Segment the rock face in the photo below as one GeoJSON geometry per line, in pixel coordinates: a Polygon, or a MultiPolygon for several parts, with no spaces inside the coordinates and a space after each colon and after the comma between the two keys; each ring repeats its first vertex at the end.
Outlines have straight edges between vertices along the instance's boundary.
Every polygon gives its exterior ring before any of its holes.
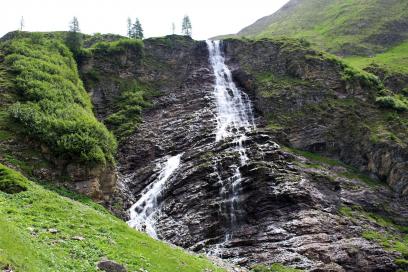
{"type": "Polygon", "coordinates": [[[404,89],[408,89],[408,75],[403,73],[391,73],[376,65],[371,65],[365,69],[367,70],[367,71],[376,75],[383,81],[385,86],[396,93],[403,93],[404,89]]]}
{"type": "MultiPolygon", "coordinates": [[[[291,108],[321,100],[325,89],[330,94],[346,96],[351,92],[356,96],[364,97],[364,89],[360,86],[350,89],[342,80],[333,63],[315,60],[307,67],[298,59],[305,54],[294,51],[293,62],[283,61],[280,54],[269,54],[276,49],[271,43],[250,45],[254,55],[248,57],[249,64],[242,63],[236,53],[242,45],[227,43],[225,50],[237,79],[253,99],[257,110],[256,118],[257,130],[247,134],[243,146],[247,149],[248,163],[238,168],[242,176],[235,208],[235,224],[231,224],[231,209],[227,204],[222,188],[234,186],[230,182],[240,159],[235,144],[227,140],[215,142],[216,108],[213,90],[214,76],[208,58],[208,51],[205,42],[196,42],[190,39],[173,36],[162,39],[149,39],[145,41],[144,59],[128,69],[115,68],[114,72],[125,77],[133,77],[145,83],[153,83],[161,95],[152,98],[153,106],[144,112],[142,123],[135,132],[121,143],[118,156],[119,188],[122,194],[117,196],[114,201],[123,203],[122,214],[126,219],[126,211],[159,176],[160,166],[170,156],[182,153],[180,165],[167,180],[157,200],[160,210],[155,227],[159,238],[194,251],[202,251],[219,256],[248,267],[257,263],[280,263],[313,271],[396,271],[395,258],[402,258],[400,253],[385,249],[374,241],[363,238],[364,231],[389,232],[400,235],[398,228],[393,225],[383,226],[367,215],[372,213],[398,219],[395,224],[407,225],[407,199],[399,196],[386,186],[370,186],[358,177],[350,176],[349,170],[342,165],[323,164],[316,166],[312,161],[281,148],[275,141],[295,143],[294,136],[284,138],[277,132],[265,129],[267,114],[271,112],[272,101],[259,96],[260,91],[252,75],[242,69],[246,64],[257,65],[253,68],[260,71],[274,67],[281,70],[283,75],[289,71],[309,79],[316,87],[294,85],[299,91],[315,95],[297,97],[293,94],[291,108]],[[323,65],[318,69],[314,63],[323,65]]],[[[319,132],[329,130],[313,123],[309,125],[310,135],[315,135],[309,143],[318,150],[326,144],[325,134],[319,132]]],[[[94,86],[93,93],[99,116],[103,117],[109,109],[97,104],[103,87],[106,94],[115,94],[115,88],[109,83],[103,86],[94,86]]],[[[393,179],[400,181],[405,178],[404,168],[392,166],[393,179]]],[[[299,143],[309,137],[299,135],[299,143]]],[[[391,159],[393,165],[404,162],[391,159]]],[[[283,106],[289,101],[281,100],[283,106]]]]}
{"type": "MultiPolygon", "coordinates": [[[[268,122],[278,128],[277,136],[279,141],[300,149],[321,153],[340,159],[344,162],[358,168],[362,171],[368,172],[387,182],[397,193],[408,194],[407,175],[393,175],[394,172],[408,172],[405,164],[408,160],[408,153],[406,137],[408,133],[406,126],[386,116],[392,113],[378,108],[375,103],[376,89],[367,82],[355,79],[345,81],[345,70],[339,63],[328,59],[318,53],[303,46],[289,47],[287,43],[279,43],[266,40],[255,42],[244,42],[237,40],[229,40],[224,44],[229,65],[235,69],[235,77],[238,82],[253,95],[256,108],[265,116],[268,122]],[[394,133],[397,139],[392,136],[386,136],[394,133]]],[[[401,118],[406,118],[407,114],[401,113],[401,118]]]]}

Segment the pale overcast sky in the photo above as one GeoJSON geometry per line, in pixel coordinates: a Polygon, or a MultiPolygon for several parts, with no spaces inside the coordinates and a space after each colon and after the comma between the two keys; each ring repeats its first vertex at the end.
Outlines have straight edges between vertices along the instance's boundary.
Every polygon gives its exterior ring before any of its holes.
{"type": "Polygon", "coordinates": [[[176,23],[176,33],[180,32],[182,17],[186,14],[190,16],[193,28],[193,38],[198,39],[204,39],[218,35],[235,33],[261,17],[271,14],[285,4],[289,0],[207,0],[203,1],[185,0],[1,0],[0,37],[12,30],[18,29],[22,15],[24,18],[25,26],[24,30],[31,31],[46,31],[67,30],[69,22],[73,16],[77,16],[79,21],[81,31],[90,34],[98,32],[103,33],[114,33],[124,35],[126,34],[127,17],[139,18],[144,29],[145,37],[163,36],[172,33],[172,22],[176,23]]]}

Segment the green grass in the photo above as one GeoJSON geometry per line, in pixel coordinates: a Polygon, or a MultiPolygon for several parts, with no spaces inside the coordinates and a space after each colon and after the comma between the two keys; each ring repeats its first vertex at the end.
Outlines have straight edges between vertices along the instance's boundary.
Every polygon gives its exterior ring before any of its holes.
{"type": "Polygon", "coordinates": [[[85,162],[100,163],[113,162],[113,158],[116,151],[116,142],[113,136],[102,123],[98,122],[93,114],[91,102],[89,96],[85,90],[79,77],[75,61],[69,49],[61,42],[56,39],[48,39],[38,33],[25,38],[16,38],[3,44],[3,50],[6,54],[5,63],[15,76],[15,86],[20,96],[19,101],[10,107],[10,113],[14,120],[22,126],[26,134],[49,147],[54,154],[66,159],[80,160],[85,162]]]}
{"type": "Polygon", "coordinates": [[[362,207],[356,205],[350,206],[344,206],[344,205],[339,208],[339,213],[343,215],[344,216],[351,218],[358,218],[367,220],[380,226],[386,229],[390,229],[398,231],[405,234],[408,234],[408,226],[405,226],[397,224],[392,218],[386,217],[376,213],[370,212],[368,212],[362,209],[362,207]]]}
{"type": "MultiPolygon", "coordinates": [[[[215,267],[204,258],[191,255],[180,249],[152,239],[146,235],[130,228],[123,222],[113,216],[100,206],[82,197],[78,197],[81,202],[62,196],[26,179],[16,172],[0,164],[0,182],[7,180],[23,184],[28,190],[14,194],[10,194],[0,191],[0,266],[10,265],[14,271],[32,272],[37,271],[78,271],[96,271],[96,263],[104,257],[124,265],[130,271],[138,271],[142,268],[150,272],[179,271],[197,272],[210,271],[224,271],[215,267]],[[53,234],[48,229],[56,229],[57,233],[53,234]],[[84,240],[76,240],[76,236],[84,237],[84,240]]],[[[67,197],[74,193],[66,193],[67,197]]]]}
{"type": "Polygon", "coordinates": [[[90,47],[91,48],[83,49],[83,50],[82,54],[86,55],[94,53],[103,53],[111,55],[112,54],[122,52],[126,50],[134,50],[138,52],[138,54],[142,54],[143,48],[143,41],[141,40],[125,38],[121,38],[121,39],[114,41],[108,42],[110,41],[101,41],[97,42],[90,47]]]}
{"type": "Polygon", "coordinates": [[[314,168],[324,168],[323,165],[332,166],[330,167],[336,166],[340,166],[345,168],[345,172],[338,173],[339,176],[345,177],[349,179],[357,179],[363,182],[372,187],[383,186],[385,185],[382,182],[375,180],[357,170],[357,169],[340,161],[323,156],[317,153],[310,152],[288,147],[284,147],[285,150],[296,154],[305,157],[312,162],[305,165],[314,168]]]}
{"type": "Polygon", "coordinates": [[[341,206],[339,210],[340,214],[351,219],[362,219],[367,220],[380,226],[385,230],[381,231],[370,229],[372,230],[366,230],[362,232],[362,237],[370,241],[374,241],[380,245],[386,250],[398,252],[402,255],[403,259],[399,259],[394,262],[404,268],[408,260],[408,226],[405,226],[397,224],[391,218],[385,217],[375,213],[369,212],[364,211],[361,207],[357,206],[341,206]]]}
{"type": "Polygon", "coordinates": [[[398,111],[408,111],[408,98],[404,96],[400,95],[392,95],[388,96],[381,96],[376,98],[376,101],[381,107],[398,111]]]}
{"type": "Polygon", "coordinates": [[[262,265],[258,265],[254,266],[251,270],[251,272],[300,272],[304,270],[296,269],[291,267],[285,266],[279,263],[275,263],[269,266],[262,265]]]}
{"type": "Polygon", "coordinates": [[[310,0],[308,1],[301,1],[289,8],[280,11],[273,15],[242,30],[239,35],[251,37],[273,37],[282,36],[298,38],[305,38],[313,43],[316,47],[336,53],[345,53],[353,55],[360,54],[364,54],[368,55],[374,52],[379,52],[388,48],[388,44],[377,42],[370,38],[374,35],[387,33],[391,30],[386,24],[392,24],[401,20],[408,16],[408,2],[400,0],[381,1],[375,0],[336,0],[328,1],[310,0]]]}
{"type": "Polygon", "coordinates": [[[396,73],[403,73],[408,74],[408,42],[405,42],[390,49],[383,53],[378,54],[372,57],[363,57],[355,56],[344,58],[347,63],[353,66],[358,68],[363,69],[373,64],[378,65],[388,71],[396,73]]]}
{"type": "Polygon", "coordinates": [[[394,235],[390,233],[386,232],[380,232],[372,230],[368,230],[370,231],[364,231],[362,235],[362,237],[368,240],[375,241],[387,250],[394,251],[401,253],[404,258],[408,260],[408,235],[398,236],[400,235],[394,235]]]}

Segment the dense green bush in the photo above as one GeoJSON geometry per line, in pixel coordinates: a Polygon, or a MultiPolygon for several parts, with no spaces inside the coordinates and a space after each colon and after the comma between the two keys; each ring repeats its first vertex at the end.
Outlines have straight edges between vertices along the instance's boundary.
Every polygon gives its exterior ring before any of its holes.
{"type": "Polygon", "coordinates": [[[350,82],[359,82],[365,87],[379,89],[383,86],[380,80],[374,75],[364,71],[353,68],[349,66],[345,66],[343,72],[343,80],[350,82]]]}
{"type": "Polygon", "coordinates": [[[4,166],[4,165],[0,164],[0,191],[5,193],[12,194],[18,193],[27,190],[26,182],[21,176],[17,175],[11,170],[4,166]]]}
{"type": "Polygon", "coordinates": [[[32,38],[13,39],[5,44],[6,62],[15,75],[15,84],[21,98],[19,102],[10,107],[11,116],[19,123],[23,125],[27,134],[45,144],[56,154],[65,158],[78,159],[83,161],[101,163],[112,162],[116,147],[116,142],[112,134],[101,123],[97,121],[93,114],[91,101],[83,86],[78,74],[76,63],[69,49],[59,41],[36,36],[32,38]]]}
{"type": "Polygon", "coordinates": [[[394,110],[401,111],[408,111],[408,99],[405,98],[405,97],[397,95],[392,95],[394,96],[388,95],[390,96],[383,96],[377,97],[376,102],[381,106],[385,108],[396,109],[394,110]]]}
{"type": "Polygon", "coordinates": [[[120,87],[121,93],[120,97],[116,100],[116,112],[108,116],[105,121],[108,126],[113,130],[117,137],[122,138],[128,136],[135,130],[137,126],[141,121],[141,113],[143,109],[149,107],[150,103],[145,99],[146,91],[148,88],[135,81],[131,81],[129,82],[122,82],[120,87]]]}
{"type": "Polygon", "coordinates": [[[407,97],[408,97],[408,87],[407,87],[402,90],[402,94],[407,97]]]}
{"type": "Polygon", "coordinates": [[[101,52],[109,54],[114,53],[121,52],[125,50],[137,50],[138,52],[142,52],[143,46],[143,42],[142,40],[123,38],[121,39],[116,41],[110,42],[102,41],[98,42],[88,49],[88,51],[101,53],[101,52]]]}

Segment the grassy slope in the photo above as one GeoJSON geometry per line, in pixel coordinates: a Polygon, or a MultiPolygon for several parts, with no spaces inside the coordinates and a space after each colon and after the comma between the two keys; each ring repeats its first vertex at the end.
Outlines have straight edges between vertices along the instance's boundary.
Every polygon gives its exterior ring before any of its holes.
{"type": "Polygon", "coordinates": [[[367,67],[371,64],[377,64],[389,71],[399,73],[403,73],[408,74],[408,41],[394,47],[383,53],[374,56],[370,58],[370,57],[353,56],[345,58],[344,59],[347,63],[353,66],[358,68],[363,69],[367,67]]]}
{"type": "MultiPolygon", "coordinates": [[[[376,35],[399,35],[408,39],[408,33],[404,32],[401,27],[390,27],[390,25],[397,25],[404,21],[408,18],[408,2],[403,0],[392,0],[388,1],[374,0],[320,0],[296,1],[292,0],[287,6],[274,14],[263,18],[239,32],[238,35],[248,36],[254,38],[285,36],[308,39],[315,47],[342,55],[348,55],[347,62],[354,67],[364,69],[371,63],[375,63],[391,72],[395,72],[408,74],[408,41],[400,43],[397,39],[392,43],[385,42],[375,43],[372,38],[376,35]]],[[[386,40],[393,40],[389,36],[386,40]]]]}
{"type": "Polygon", "coordinates": [[[386,46],[376,45],[365,40],[373,34],[385,33],[390,30],[383,26],[390,22],[401,20],[408,15],[408,2],[401,0],[379,1],[381,0],[334,0],[330,1],[316,0],[309,0],[296,3],[290,3],[289,7],[281,10],[274,14],[263,19],[263,23],[259,22],[242,30],[239,35],[256,37],[289,36],[299,38],[303,37],[315,43],[319,48],[335,52],[341,51],[343,46],[348,46],[348,44],[372,50],[383,50],[387,48],[386,46]]]}
{"type": "Polygon", "coordinates": [[[146,269],[150,272],[157,271],[208,271],[223,271],[209,263],[206,259],[190,255],[182,250],[152,239],[145,235],[130,228],[124,223],[110,214],[100,206],[84,198],[79,198],[80,201],[75,201],[48,190],[26,179],[16,172],[0,164],[0,185],[6,181],[15,182],[27,187],[27,191],[14,194],[6,194],[0,190],[0,267],[9,264],[17,271],[96,271],[95,265],[101,258],[106,257],[124,265],[132,272],[142,268],[146,269]],[[56,234],[49,233],[50,228],[58,230],[56,234]],[[84,240],[75,240],[74,236],[82,236],[84,240]]]}

